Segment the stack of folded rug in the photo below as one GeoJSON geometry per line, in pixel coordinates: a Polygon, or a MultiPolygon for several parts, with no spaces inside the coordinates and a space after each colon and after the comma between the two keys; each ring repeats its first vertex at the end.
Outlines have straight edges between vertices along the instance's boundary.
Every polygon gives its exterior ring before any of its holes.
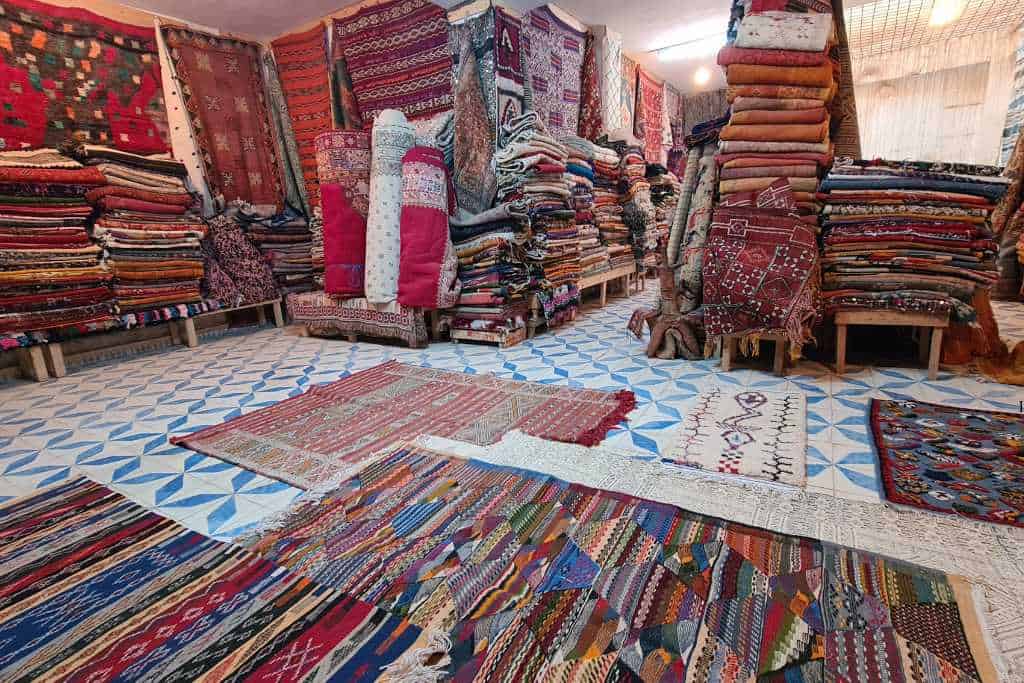
{"type": "Polygon", "coordinates": [[[609,258],[609,268],[614,269],[632,265],[634,261],[629,229],[623,220],[623,208],[620,199],[619,186],[621,158],[615,150],[607,146],[594,144],[594,168],[595,172],[593,213],[602,243],[606,246],[609,258]]]}
{"type": "Polygon", "coordinates": [[[59,336],[108,329],[116,326],[109,273],[100,262],[101,250],[90,238],[86,229],[91,211],[85,195],[105,183],[103,176],[97,169],[86,167],[51,150],[0,153],[0,338],[0,348],[26,345],[59,336]]]}
{"type": "Polygon", "coordinates": [[[579,237],[575,221],[571,184],[567,173],[568,151],[564,145],[549,135],[536,113],[530,112],[510,121],[500,131],[501,149],[495,154],[499,202],[523,200],[528,206],[533,243],[531,251],[537,254],[544,273],[544,281],[537,290],[546,324],[550,327],[557,326],[574,315],[579,303],[579,294],[576,286],[580,273],[579,237]]]}
{"type": "Polygon", "coordinates": [[[528,207],[524,200],[503,203],[487,211],[473,216],[450,219],[450,231],[459,261],[458,279],[463,283],[458,303],[446,314],[447,323],[452,329],[494,332],[510,332],[524,328],[528,317],[528,294],[542,279],[541,268],[527,259],[527,246],[531,237],[528,220],[528,207]]]}
{"type": "Polygon", "coordinates": [[[996,245],[989,225],[990,215],[1012,182],[995,167],[925,162],[859,161],[840,159],[822,184],[824,239],[824,298],[828,312],[846,308],[873,308],[925,313],[950,314],[955,321],[970,322],[977,316],[972,304],[976,290],[990,288],[997,279],[996,245]]]}
{"type": "Polygon", "coordinates": [[[830,12],[799,12],[772,10],[741,12],[742,17],[734,27],[733,40],[719,52],[718,61],[726,70],[732,113],[728,125],[721,130],[719,191],[723,198],[738,193],[763,190],[779,178],[788,179],[801,214],[810,217],[820,211],[815,196],[820,176],[830,163],[832,148],[830,141],[830,107],[836,92],[836,75],[840,66],[830,58],[828,50],[835,37],[834,17],[830,12]]]}
{"type": "MultiPolygon", "coordinates": [[[[98,212],[92,235],[105,249],[113,277],[115,299],[120,313],[143,313],[183,304],[201,303],[200,282],[203,277],[203,256],[200,241],[206,234],[206,226],[200,217],[198,203],[186,186],[187,172],[184,165],[165,156],[146,157],[97,146],[82,146],[72,150],[77,157],[102,173],[106,184],[90,191],[86,197],[98,212]]],[[[153,318],[164,319],[160,313],[153,318]]]]}
{"type": "Polygon", "coordinates": [[[671,226],[674,219],[680,191],[680,181],[676,175],[663,166],[655,164],[648,164],[646,172],[647,178],[651,188],[651,197],[655,210],[655,226],[659,245],[667,243],[671,226]]]}
{"type": "Polygon", "coordinates": [[[657,266],[658,235],[655,218],[655,211],[651,196],[651,186],[646,177],[646,164],[641,147],[628,143],[622,154],[620,179],[621,201],[623,205],[623,219],[629,229],[638,272],[657,266]]]}
{"type": "Polygon", "coordinates": [[[591,141],[575,136],[563,140],[569,154],[567,166],[567,174],[572,183],[573,203],[580,250],[580,276],[585,277],[607,272],[610,268],[607,247],[600,241],[600,233],[595,221],[594,209],[595,193],[595,173],[594,168],[595,146],[591,141]]]}
{"type": "Polygon", "coordinates": [[[278,287],[283,294],[310,291],[314,283],[314,272],[312,256],[313,236],[306,218],[289,207],[279,213],[274,210],[264,210],[250,205],[239,207],[238,218],[251,241],[256,245],[271,268],[278,287]]]}

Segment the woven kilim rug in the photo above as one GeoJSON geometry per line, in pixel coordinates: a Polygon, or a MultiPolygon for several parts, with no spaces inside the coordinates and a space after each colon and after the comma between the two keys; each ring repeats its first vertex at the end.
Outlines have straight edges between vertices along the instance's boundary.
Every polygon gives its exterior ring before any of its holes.
{"type": "Polygon", "coordinates": [[[98,484],[79,479],[0,506],[0,680],[163,681],[233,680],[289,682],[307,680],[376,681],[382,667],[396,661],[418,639],[421,629],[367,603],[288,572],[257,555],[205,537],[145,509],[98,484]]]}
{"type": "Polygon", "coordinates": [[[445,456],[427,449],[403,447],[372,465],[317,504],[303,505],[250,545],[250,550],[424,629],[419,641],[452,642],[444,660],[423,663],[451,680],[522,681],[923,681],[988,681],[996,678],[977,624],[969,587],[963,580],[868,553],[738,525],[623,494],[572,484],[546,475],[445,456]]]}
{"type": "Polygon", "coordinates": [[[753,477],[802,487],[806,481],[806,406],[803,394],[766,392],[755,390],[731,392],[715,388],[700,394],[693,410],[688,414],[669,457],[662,458],[662,462],[692,467],[708,471],[753,477]]]}
{"type": "Polygon", "coordinates": [[[993,523],[1024,527],[1024,415],[971,409],[912,401],[876,400],[871,401],[871,422],[886,498],[891,502],[943,513],[956,514],[993,523]]]}
{"type": "Polygon", "coordinates": [[[494,443],[513,428],[543,438],[594,446],[635,407],[635,396],[627,390],[614,393],[507,380],[485,375],[472,375],[418,367],[391,361],[330,384],[311,388],[308,392],[275,405],[171,441],[302,488],[323,492],[331,490],[368,457],[394,443],[429,434],[484,445],[494,443]]]}

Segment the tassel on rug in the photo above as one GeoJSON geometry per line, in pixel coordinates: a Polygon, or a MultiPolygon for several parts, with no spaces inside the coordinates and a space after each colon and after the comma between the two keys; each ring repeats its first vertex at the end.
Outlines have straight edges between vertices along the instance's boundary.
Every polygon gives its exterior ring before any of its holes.
{"type": "Polygon", "coordinates": [[[381,668],[384,673],[383,680],[393,683],[436,683],[448,677],[447,668],[451,661],[448,655],[453,645],[451,640],[447,634],[437,630],[430,630],[423,635],[417,644],[425,640],[425,645],[410,649],[394,662],[381,668]],[[429,660],[439,658],[437,662],[428,664],[429,660]]]}

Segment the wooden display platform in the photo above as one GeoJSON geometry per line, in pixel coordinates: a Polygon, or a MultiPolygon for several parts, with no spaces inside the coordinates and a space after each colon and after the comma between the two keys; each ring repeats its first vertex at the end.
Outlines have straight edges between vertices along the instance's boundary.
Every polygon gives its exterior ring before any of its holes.
{"type": "MultiPolygon", "coordinates": [[[[781,377],[785,375],[787,361],[789,356],[790,344],[788,337],[782,334],[764,334],[759,336],[760,341],[771,341],[775,343],[773,362],[773,370],[774,374],[781,377]]],[[[727,372],[732,370],[734,362],[738,355],[738,342],[744,335],[726,335],[722,341],[721,364],[722,369],[727,372]]]]}
{"type": "Polygon", "coordinates": [[[630,293],[633,280],[637,275],[635,266],[630,267],[621,267],[617,269],[583,278],[576,284],[582,296],[584,291],[596,286],[600,286],[600,307],[606,306],[607,300],[608,282],[620,282],[622,294],[626,295],[630,293]]]}
{"type": "Polygon", "coordinates": [[[492,332],[484,331],[452,329],[450,332],[452,342],[457,343],[461,341],[469,341],[496,344],[501,348],[508,348],[519,344],[525,341],[527,337],[527,331],[524,327],[510,332],[492,332]]]}
{"type": "Polygon", "coordinates": [[[939,316],[917,313],[906,313],[895,311],[882,311],[852,309],[837,311],[835,315],[836,335],[836,373],[842,375],[846,371],[847,330],[849,326],[902,326],[918,328],[920,334],[919,347],[920,360],[927,363],[929,379],[934,381],[937,377],[944,330],[950,325],[948,316],[939,316]]]}
{"type": "Polygon", "coordinates": [[[171,335],[176,344],[183,342],[188,348],[194,348],[198,346],[198,340],[195,324],[196,319],[221,314],[230,314],[234,312],[250,309],[257,309],[258,322],[261,326],[267,323],[266,307],[271,307],[275,327],[284,327],[284,317],[281,298],[271,300],[230,308],[201,313],[191,317],[178,320],[170,321],[171,335]]]}

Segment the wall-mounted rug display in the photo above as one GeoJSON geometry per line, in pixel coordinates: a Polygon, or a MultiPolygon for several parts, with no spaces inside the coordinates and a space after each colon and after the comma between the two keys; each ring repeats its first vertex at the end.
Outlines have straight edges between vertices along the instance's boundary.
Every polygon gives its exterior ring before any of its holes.
{"type": "Polygon", "coordinates": [[[333,21],[333,40],[342,52],[364,126],[369,126],[380,113],[388,109],[398,109],[410,119],[428,118],[452,108],[452,60],[449,51],[449,26],[445,10],[427,0],[394,0],[361,7],[356,13],[333,21]]]}
{"type": "Polygon", "coordinates": [[[407,151],[415,145],[415,129],[401,112],[387,109],[375,119],[372,130],[369,205],[367,220],[366,272],[365,286],[367,299],[372,303],[389,303],[397,298],[400,257],[400,225],[402,205],[402,160],[407,151]]]}
{"type": "Polygon", "coordinates": [[[420,680],[563,681],[996,681],[996,675],[976,613],[971,585],[962,579],[870,553],[705,517],[667,504],[569,482],[535,472],[451,457],[421,447],[400,447],[315,505],[301,506],[247,546],[253,552],[402,619],[413,628],[436,634],[446,658],[431,662],[420,680]]]}
{"type": "MultiPolygon", "coordinates": [[[[331,84],[333,117],[335,127],[347,130],[358,130],[363,128],[363,122],[345,58],[343,46],[335,39],[331,46],[331,84]]],[[[335,19],[331,25],[332,35],[336,35],[335,19]]]]}
{"type": "Polygon", "coordinates": [[[0,550],[4,589],[0,595],[0,679],[7,680],[201,680],[262,680],[289,683],[312,680],[370,681],[414,644],[421,630],[382,609],[320,585],[239,547],[207,538],[87,479],[76,479],[0,505],[0,550]]]}
{"type": "Polygon", "coordinates": [[[522,48],[522,24],[520,19],[510,14],[500,7],[495,7],[495,64],[497,95],[497,128],[522,115],[525,111],[525,60],[522,48]]]}
{"type": "Polygon", "coordinates": [[[1,0],[0,11],[0,149],[7,150],[57,146],[73,136],[87,143],[103,145],[141,154],[165,153],[170,150],[168,124],[154,27],[120,23],[80,8],[60,7],[30,0],[1,0]]]}
{"type": "Polygon", "coordinates": [[[305,489],[328,490],[338,485],[346,472],[390,444],[426,433],[484,445],[496,442],[514,428],[543,438],[594,446],[635,407],[635,398],[629,390],[615,393],[505,380],[486,375],[472,375],[412,366],[392,361],[358,373],[328,385],[316,386],[304,394],[216,426],[186,436],[176,437],[173,442],[226,460],[305,489]]]}
{"type": "Polygon", "coordinates": [[[621,87],[620,91],[621,115],[620,125],[625,129],[630,131],[634,130],[635,122],[635,110],[637,106],[636,95],[638,71],[637,63],[622,53],[621,58],[621,87]]]}
{"type": "Polygon", "coordinates": [[[570,26],[559,18],[545,5],[529,13],[523,20],[523,48],[531,96],[530,108],[537,113],[550,135],[557,139],[577,134],[579,119],[582,66],[586,35],[570,26]]]}
{"type": "Polygon", "coordinates": [[[664,163],[664,145],[663,132],[664,126],[663,83],[656,80],[643,69],[639,69],[637,93],[638,102],[637,111],[642,113],[642,128],[645,160],[649,163],[664,163]]]}
{"type": "Polygon", "coordinates": [[[604,26],[593,27],[595,53],[599,82],[602,111],[602,126],[604,131],[609,133],[622,127],[623,82],[622,75],[622,43],[620,35],[604,26]]]}
{"type": "Polygon", "coordinates": [[[190,117],[194,135],[206,168],[208,182],[214,196],[220,195],[227,202],[240,199],[253,204],[281,206],[283,197],[282,177],[270,117],[265,98],[258,45],[231,38],[211,35],[175,26],[163,26],[162,30],[190,117]]]}
{"type": "Polygon", "coordinates": [[[803,394],[770,392],[757,390],[729,391],[717,387],[701,394],[687,416],[670,453],[662,462],[698,468],[706,471],[747,476],[802,487],[806,481],[806,403],[803,394]]]}
{"type": "Polygon", "coordinates": [[[331,99],[327,63],[327,34],[323,25],[319,24],[310,30],[281,37],[271,43],[280,81],[286,100],[287,108],[298,149],[302,174],[311,206],[316,207],[319,203],[315,139],[319,135],[332,129],[331,99]]]}
{"type": "Polygon", "coordinates": [[[1014,413],[979,410],[914,401],[876,400],[871,403],[871,427],[879,459],[886,498],[893,503],[945,513],[956,514],[988,522],[1024,527],[1024,416],[1014,413]]]}
{"type": "Polygon", "coordinates": [[[456,101],[454,135],[454,172],[453,179],[459,208],[472,215],[489,209],[493,204],[497,188],[493,159],[495,147],[494,127],[487,113],[487,106],[480,84],[479,64],[473,51],[466,45],[460,58],[459,71],[456,84],[456,101]]]}
{"type": "MultiPolygon", "coordinates": [[[[265,50],[261,55],[261,66],[267,92],[267,104],[277,145],[276,150],[281,163],[285,199],[291,206],[301,208],[308,215],[312,215],[312,210],[306,190],[306,185],[302,172],[302,166],[288,109],[287,101],[278,76],[277,66],[271,52],[265,50]]],[[[190,141],[194,140],[189,133],[190,141]]]]}
{"type": "Polygon", "coordinates": [[[459,83],[463,70],[462,54],[464,50],[470,50],[476,63],[474,68],[485,103],[485,110],[492,131],[497,131],[497,95],[495,43],[496,35],[496,10],[492,7],[485,11],[471,16],[451,25],[449,39],[451,53],[453,60],[453,78],[454,96],[456,100],[455,111],[459,111],[458,96],[459,83]]]}

